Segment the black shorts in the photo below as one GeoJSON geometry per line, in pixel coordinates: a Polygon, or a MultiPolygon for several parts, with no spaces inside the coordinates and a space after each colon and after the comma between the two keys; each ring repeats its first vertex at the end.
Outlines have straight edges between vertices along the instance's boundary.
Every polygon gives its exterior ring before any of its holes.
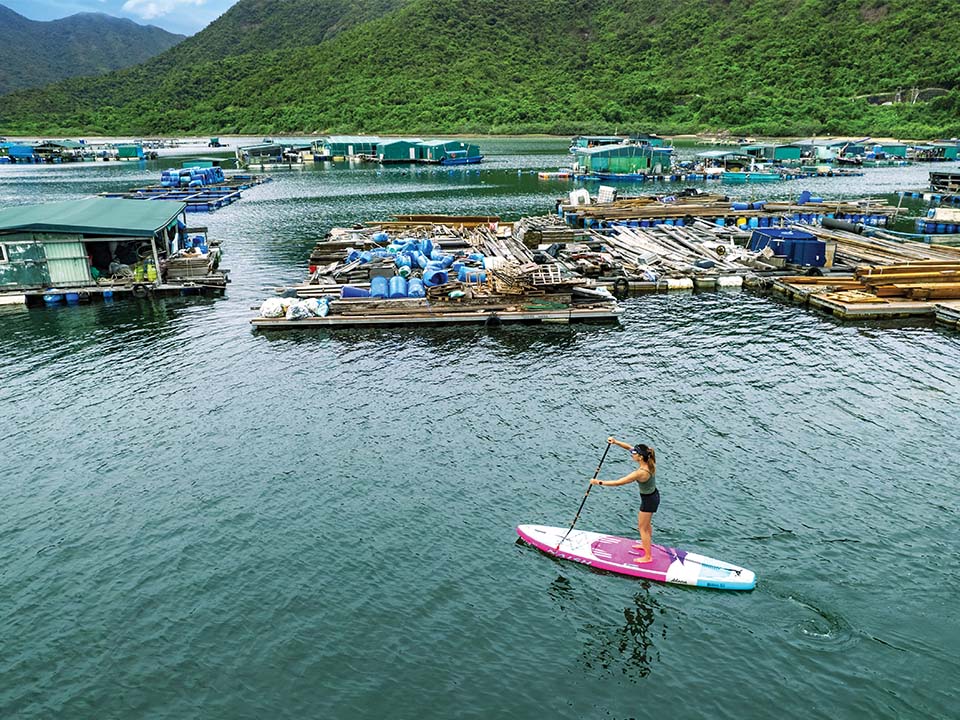
{"type": "Polygon", "coordinates": [[[641,504],[640,511],[643,512],[655,513],[659,507],[660,501],[660,494],[658,489],[653,492],[653,493],[641,495],[641,504]]]}

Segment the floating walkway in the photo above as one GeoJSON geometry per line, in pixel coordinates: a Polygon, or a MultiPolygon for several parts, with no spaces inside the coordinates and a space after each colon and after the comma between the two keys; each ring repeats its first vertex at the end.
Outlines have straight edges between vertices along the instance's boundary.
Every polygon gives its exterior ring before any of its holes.
{"type": "Polygon", "coordinates": [[[509,305],[494,303],[476,305],[449,303],[432,303],[428,300],[411,298],[373,302],[363,299],[343,299],[330,301],[330,314],[324,317],[310,317],[302,319],[255,317],[250,321],[255,328],[267,330],[343,327],[373,327],[419,325],[478,325],[493,326],[509,323],[527,324],[589,322],[617,322],[622,310],[617,306],[608,304],[586,307],[569,306],[565,307],[538,307],[536,303],[509,305]]]}
{"type": "Polygon", "coordinates": [[[251,187],[273,181],[269,175],[230,175],[226,182],[214,185],[194,187],[171,187],[156,185],[140,187],[121,192],[106,192],[99,194],[103,197],[142,200],[164,200],[185,203],[187,212],[211,212],[231,204],[241,199],[241,192],[251,187]]]}

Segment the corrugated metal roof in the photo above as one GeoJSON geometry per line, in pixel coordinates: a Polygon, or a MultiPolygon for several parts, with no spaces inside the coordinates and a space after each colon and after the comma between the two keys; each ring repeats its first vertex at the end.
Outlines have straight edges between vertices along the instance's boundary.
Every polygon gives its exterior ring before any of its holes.
{"type": "Polygon", "coordinates": [[[418,144],[424,142],[420,139],[416,138],[405,139],[393,138],[378,141],[378,146],[382,148],[401,143],[410,144],[418,144]]]}
{"type": "Polygon", "coordinates": [[[454,145],[467,147],[469,143],[457,140],[428,140],[418,143],[418,144],[425,147],[444,147],[450,145],[454,145]]]}
{"type": "Polygon", "coordinates": [[[184,203],[169,201],[134,201],[117,198],[88,198],[35,205],[11,206],[0,211],[0,231],[27,230],[35,232],[72,233],[142,237],[151,237],[158,231],[168,226],[186,207],[184,203]]]}
{"type": "Polygon", "coordinates": [[[41,147],[59,147],[67,149],[77,149],[84,148],[85,144],[75,141],[67,139],[68,140],[55,140],[43,141],[36,146],[41,147]]]}

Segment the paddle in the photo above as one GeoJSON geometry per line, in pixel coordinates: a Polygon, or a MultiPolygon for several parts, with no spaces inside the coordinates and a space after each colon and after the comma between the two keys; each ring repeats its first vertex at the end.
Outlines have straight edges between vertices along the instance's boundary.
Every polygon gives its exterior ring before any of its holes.
{"type": "MultiPolygon", "coordinates": [[[[554,549],[554,554],[558,551],[561,544],[565,540],[572,530],[579,517],[586,500],[593,486],[592,482],[588,486],[574,519],[570,527],[561,540],[554,549]]],[[[597,478],[608,451],[612,444],[608,442],[605,450],[600,460],[597,468],[594,474],[593,479],[597,478]]]]}

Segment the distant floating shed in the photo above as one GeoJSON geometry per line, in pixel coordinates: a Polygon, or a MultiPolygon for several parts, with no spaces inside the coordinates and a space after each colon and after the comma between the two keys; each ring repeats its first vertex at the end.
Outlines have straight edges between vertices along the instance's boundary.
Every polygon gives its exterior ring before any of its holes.
{"type": "Polygon", "coordinates": [[[575,153],[579,170],[589,173],[604,173],[628,175],[643,174],[659,174],[670,169],[670,148],[655,148],[648,145],[629,144],[610,145],[579,149],[575,153]]]}
{"type": "Polygon", "coordinates": [[[380,163],[411,163],[417,161],[417,146],[424,141],[418,138],[410,139],[395,138],[382,140],[377,144],[376,157],[380,163]]]}
{"type": "Polygon", "coordinates": [[[118,160],[143,160],[145,157],[142,145],[138,144],[124,144],[116,146],[118,160]]]}
{"type": "Polygon", "coordinates": [[[418,143],[416,146],[418,162],[437,163],[445,165],[470,164],[482,162],[482,156],[478,145],[468,143],[456,140],[430,140],[418,143]]]}
{"type": "Polygon", "coordinates": [[[377,147],[382,140],[379,136],[329,136],[323,145],[325,155],[332,157],[345,157],[372,156],[376,155],[377,147]]]}
{"type": "Polygon", "coordinates": [[[767,162],[796,162],[801,159],[802,149],[801,145],[797,144],[786,144],[760,143],[759,144],[747,145],[741,147],[741,151],[754,158],[767,162]]]}

